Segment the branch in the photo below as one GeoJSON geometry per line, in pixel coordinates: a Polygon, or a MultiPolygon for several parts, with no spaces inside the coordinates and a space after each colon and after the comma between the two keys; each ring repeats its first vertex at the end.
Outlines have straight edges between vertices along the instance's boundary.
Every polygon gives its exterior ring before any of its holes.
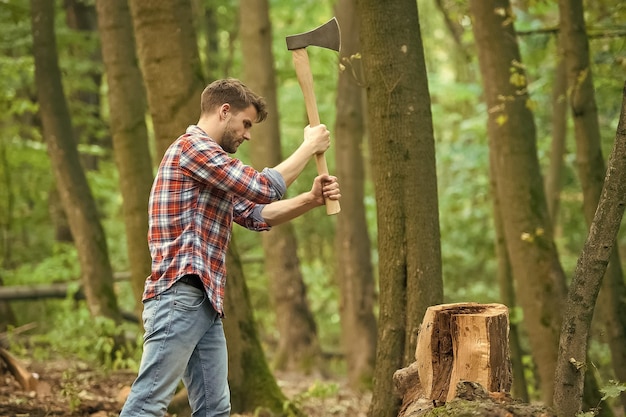
{"type": "Polygon", "coordinates": [[[593,312],[601,285],[620,226],[626,205],[626,83],[623,92],[623,101],[614,145],[609,162],[600,201],[576,267],[573,280],[568,292],[561,330],[555,382],[554,402],[559,416],[573,416],[581,410],[586,364],[587,344],[593,312]]]}

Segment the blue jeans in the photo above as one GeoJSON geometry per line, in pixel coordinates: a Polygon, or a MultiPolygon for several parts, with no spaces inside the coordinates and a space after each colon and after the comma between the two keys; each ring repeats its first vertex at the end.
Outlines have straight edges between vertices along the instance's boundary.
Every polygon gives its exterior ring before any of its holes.
{"type": "Polygon", "coordinates": [[[142,359],[137,378],[133,384],[128,398],[121,412],[120,417],[163,416],[181,379],[187,388],[193,416],[219,417],[230,416],[230,394],[227,380],[228,370],[228,358],[225,338],[221,320],[203,291],[190,285],[176,282],[172,287],[158,296],[145,302],[142,318],[145,329],[142,359]]]}

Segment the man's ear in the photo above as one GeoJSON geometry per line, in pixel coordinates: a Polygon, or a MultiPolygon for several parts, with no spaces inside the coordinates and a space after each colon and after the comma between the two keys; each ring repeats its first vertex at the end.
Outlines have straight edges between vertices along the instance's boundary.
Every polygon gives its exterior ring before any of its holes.
{"type": "Polygon", "coordinates": [[[224,103],[220,108],[220,118],[225,120],[227,119],[230,112],[231,108],[229,103],[224,103]]]}

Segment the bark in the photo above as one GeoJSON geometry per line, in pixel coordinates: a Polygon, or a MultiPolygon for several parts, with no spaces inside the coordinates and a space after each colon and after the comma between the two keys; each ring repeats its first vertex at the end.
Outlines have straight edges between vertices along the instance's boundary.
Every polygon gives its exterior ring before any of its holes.
{"type": "MultiPolygon", "coordinates": [[[[102,81],[102,74],[99,66],[95,66],[85,75],[94,85],[90,87],[84,87],[73,93],[72,99],[69,104],[71,113],[77,115],[82,113],[83,117],[76,117],[77,122],[74,127],[76,138],[84,143],[103,146],[110,148],[109,141],[97,136],[98,131],[104,131],[105,127],[100,116],[101,105],[100,94],[100,88],[102,81]]],[[[97,23],[96,11],[93,3],[77,0],[63,0],[67,24],[69,28],[78,32],[86,38],[96,37],[97,23]]],[[[99,64],[102,61],[100,47],[85,49],[70,46],[70,53],[74,58],[99,64]]],[[[83,165],[87,170],[98,170],[99,155],[88,153],[80,155],[83,165]]]]}
{"type": "Polygon", "coordinates": [[[391,379],[394,371],[407,365],[413,358],[419,325],[427,307],[441,302],[443,295],[434,144],[429,95],[416,2],[408,0],[387,3],[376,0],[359,0],[357,6],[361,27],[361,37],[367,98],[371,161],[377,204],[380,293],[380,305],[373,395],[369,416],[389,416],[397,414],[399,403],[392,393],[391,379]]]}
{"type": "Polygon", "coordinates": [[[614,145],[605,179],[601,197],[585,243],[579,258],[568,294],[560,340],[554,398],[558,416],[571,416],[580,411],[582,404],[583,387],[585,370],[588,366],[586,362],[587,342],[596,299],[602,283],[602,279],[611,258],[615,241],[623,216],[626,202],[626,84],[623,91],[622,107],[614,145]]]}
{"type": "Polygon", "coordinates": [[[147,91],[148,102],[155,133],[157,160],[161,157],[167,148],[189,125],[198,122],[200,111],[200,95],[204,87],[192,17],[190,0],[155,0],[148,2],[140,0],[129,0],[140,66],[147,91]]]}
{"type": "Polygon", "coordinates": [[[552,390],[561,318],[560,308],[565,294],[565,276],[559,261],[554,241],[536,149],[536,134],[533,116],[527,104],[529,100],[525,72],[521,61],[508,0],[485,1],[475,0],[469,2],[473,19],[473,27],[489,116],[487,127],[492,165],[492,175],[496,177],[497,196],[500,205],[503,230],[517,291],[517,298],[524,311],[524,321],[533,355],[537,366],[543,400],[547,404],[551,403],[552,390]]]}
{"type": "Polygon", "coordinates": [[[146,277],[150,274],[151,259],[146,239],[148,232],[148,212],[147,203],[153,178],[147,128],[145,123],[146,105],[146,97],[140,70],[137,63],[131,17],[127,0],[98,0],[96,4],[98,15],[98,23],[102,46],[102,53],[107,77],[110,120],[115,159],[119,174],[120,188],[123,199],[123,210],[126,235],[127,251],[131,275],[131,285],[136,303],[136,310],[139,314],[143,308],[141,302],[146,277]]]}
{"type": "Polygon", "coordinates": [[[555,75],[552,94],[552,134],[549,166],[545,180],[546,197],[550,218],[554,225],[558,224],[557,220],[560,203],[560,193],[562,188],[563,166],[564,157],[566,150],[567,122],[567,103],[566,98],[567,82],[565,68],[564,58],[559,55],[555,75]]]}
{"type": "Polygon", "coordinates": [[[256,412],[266,409],[279,415],[291,415],[300,416],[304,415],[292,404],[283,407],[287,402],[268,366],[257,333],[256,326],[240,259],[233,240],[229,248],[227,262],[228,276],[225,306],[225,314],[224,327],[229,346],[228,352],[229,360],[229,382],[231,389],[231,404],[233,413],[256,412]]]}
{"type": "MultiPolygon", "coordinates": [[[[580,181],[582,186],[585,218],[589,226],[593,220],[601,194],[606,169],[601,147],[601,139],[589,53],[589,45],[585,27],[583,2],[579,0],[559,0],[561,35],[569,89],[568,100],[574,123],[574,130],[576,141],[576,164],[580,181]]],[[[614,244],[600,294],[598,312],[605,325],[612,357],[612,363],[616,378],[626,382],[626,317],[623,313],[626,309],[626,290],[618,246],[614,244]]],[[[622,393],[620,397],[623,406],[626,407],[626,393],[622,393]]]]}
{"type": "MultiPolygon", "coordinates": [[[[505,240],[502,219],[502,213],[499,199],[497,195],[497,178],[490,169],[490,190],[493,196],[494,214],[495,244],[495,249],[497,260],[497,273],[499,288],[500,299],[513,313],[517,307],[517,305],[514,282],[511,269],[511,264],[505,240]]],[[[527,402],[529,398],[528,390],[522,357],[524,353],[520,340],[520,334],[521,330],[515,317],[510,323],[509,338],[511,354],[512,373],[513,379],[512,392],[515,397],[527,402]]],[[[491,162],[489,166],[493,167],[495,163],[491,162]]]]}
{"type": "Polygon", "coordinates": [[[70,228],[68,219],[61,202],[61,199],[57,185],[54,182],[48,192],[48,211],[52,224],[53,222],[55,241],[58,242],[62,242],[69,243],[73,242],[73,237],[70,228]]]}
{"type": "Polygon", "coordinates": [[[335,242],[337,261],[337,279],[340,290],[340,309],[342,346],[346,358],[348,382],[353,389],[361,390],[370,388],[373,373],[376,349],[376,319],[374,314],[375,294],[375,283],[370,251],[371,245],[366,218],[364,199],[365,170],[363,141],[365,133],[364,110],[364,91],[361,86],[362,70],[361,60],[355,57],[361,50],[359,40],[359,27],[356,15],[356,0],[340,0],[337,5],[336,16],[341,25],[342,41],[340,60],[343,69],[339,71],[336,105],[336,122],[333,136],[337,138],[334,144],[336,160],[336,176],[340,178],[342,189],[342,214],[337,217],[335,242]]]}
{"type": "MultiPolygon", "coordinates": [[[[0,208],[1,212],[0,221],[0,267],[7,269],[13,266],[12,244],[13,226],[13,220],[15,216],[15,197],[14,186],[12,186],[12,170],[9,164],[7,141],[4,138],[0,140],[0,181],[3,190],[2,194],[3,202],[0,208]]],[[[0,306],[0,312],[9,311],[9,307],[0,306]]],[[[5,123],[4,116],[1,118],[0,124],[4,129],[5,123]]],[[[2,285],[2,280],[0,277],[0,285],[2,285]]],[[[2,323],[0,323],[0,328],[2,328],[2,323]]]]}
{"type": "Polygon", "coordinates": [[[98,217],[96,205],[80,163],[67,104],[63,94],[54,29],[54,3],[47,0],[32,0],[31,5],[33,41],[33,50],[35,62],[35,76],[43,128],[43,135],[46,141],[56,181],[64,210],[67,214],[70,227],[77,249],[88,307],[92,315],[97,316],[102,315],[119,320],[119,312],[113,286],[113,274],[108,254],[104,232],[98,217]]]}
{"type": "MultiPolygon", "coordinates": [[[[265,267],[270,281],[270,293],[276,315],[277,329],[280,335],[278,347],[273,361],[275,369],[310,372],[319,368],[320,352],[316,325],[306,297],[306,288],[300,268],[300,263],[297,252],[297,243],[293,225],[288,223],[275,227],[267,233],[262,234],[265,267]]],[[[278,165],[282,160],[274,63],[272,48],[272,31],[269,15],[269,6],[267,0],[243,0],[240,4],[240,35],[242,52],[246,59],[244,63],[244,79],[247,85],[266,99],[270,116],[265,122],[255,127],[256,139],[250,142],[253,164],[259,168],[278,165]]]]}
{"type": "Polygon", "coordinates": [[[214,80],[220,77],[219,60],[219,41],[218,36],[220,28],[217,13],[217,6],[213,4],[209,4],[203,0],[192,0],[192,6],[194,11],[196,32],[199,40],[199,44],[205,47],[200,49],[201,52],[200,57],[204,71],[206,80],[214,80]]]}

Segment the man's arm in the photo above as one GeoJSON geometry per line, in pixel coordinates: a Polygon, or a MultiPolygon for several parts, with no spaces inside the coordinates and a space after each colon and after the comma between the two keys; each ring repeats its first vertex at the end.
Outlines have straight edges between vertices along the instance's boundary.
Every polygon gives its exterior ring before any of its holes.
{"type": "Polygon", "coordinates": [[[334,200],[339,200],[341,196],[339,186],[336,177],[326,175],[322,175],[315,178],[312,189],[309,191],[288,199],[276,201],[266,205],[261,212],[262,217],[268,225],[275,226],[291,220],[299,216],[316,207],[324,206],[324,197],[334,200]]]}
{"type": "Polygon", "coordinates": [[[300,146],[286,159],[278,165],[274,167],[283,177],[287,187],[294,181],[303,170],[312,156],[318,153],[326,152],[330,145],[330,134],[325,125],[321,124],[314,127],[307,126],[304,130],[304,139],[300,146]]]}

